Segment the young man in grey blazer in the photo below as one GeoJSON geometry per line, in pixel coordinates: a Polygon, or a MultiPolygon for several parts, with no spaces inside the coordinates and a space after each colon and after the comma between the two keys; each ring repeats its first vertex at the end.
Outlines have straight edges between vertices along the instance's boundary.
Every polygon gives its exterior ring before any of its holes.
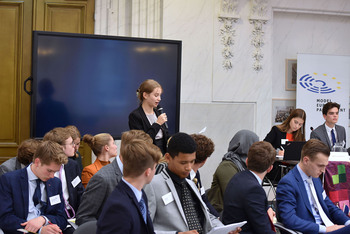
{"type": "MultiPolygon", "coordinates": [[[[109,196],[113,191],[120,181],[123,175],[123,158],[120,153],[113,162],[105,166],[94,175],[90,180],[82,197],[81,203],[79,207],[78,212],[76,216],[76,223],[79,225],[89,221],[97,220],[99,217],[103,208],[104,204],[109,196]]],[[[148,134],[143,131],[139,130],[130,130],[122,134],[121,141],[120,152],[131,141],[134,139],[140,139],[147,142],[151,143],[153,142],[151,138],[148,134]]]]}
{"type": "MultiPolygon", "coordinates": [[[[154,177],[151,183],[144,188],[148,199],[148,205],[150,214],[153,221],[154,229],[157,234],[162,233],[207,233],[214,227],[223,225],[217,218],[208,212],[208,208],[203,201],[199,192],[193,181],[187,179],[190,172],[195,161],[196,155],[196,145],[192,137],[185,133],[177,133],[170,138],[168,145],[168,151],[165,155],[169,165],[159,174],[154,177]]],[[[229,233],[235,233],[233,231],[229,233]]]]}
{"type": "Polygon", "coordinates": [[[8,172],[24,168],[29,165],[32,161],[37,148],[41,141],[36,139],[25,139],[19,146],[17,152],[17,156],[6,161],[4,163],[0,165],[0,177],[4,174],[8,172]]]}
{"type": "Polygon", "coordinates": [[[340,105],[337,103],[333,102],[329,102],[324,105],[322,110],[323,116],[325,120],[325,123],[319,126],[314,130],[312,131],[310,135],[310,139],[316,139],[320,140],[330,148],[330,151],[336,142],[343,143],[345,148],[346,144],[346,135],[345,128],[342,126],[336,124],[338,121],[340,105]]]}

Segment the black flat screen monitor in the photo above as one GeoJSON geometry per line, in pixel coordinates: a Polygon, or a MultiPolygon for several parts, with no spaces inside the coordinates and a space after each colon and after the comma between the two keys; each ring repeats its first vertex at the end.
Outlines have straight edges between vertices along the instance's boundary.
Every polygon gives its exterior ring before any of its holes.
{"type": "Polygon", "coordinates": [[[128,121],[128,114],[140,105],[136,95],[136,90],[145,79],[153,79],[159,82],[163,88],[162,99],[160,103],[168,117],[169,134],[177,133],[179,129],[181,59],[181,41],[93,35],[35,31],[33,34],[32,96],[31,115],[31,136],[35,138],[42,138],[45,133],[56,127],[64,127],[68,125],[76,125],[82,135],[88,133],[93,135],[104,132],[110,133],[116,139],[120,139],[122,132],[129,130],[128,121]]]}
{"type": "Polygon", "coordinates": [[[306,141],[288,141],[283,145],[284,149],[284,155],[283,160],[286,161],[300,161],[301,156],[301,152],[304,145],[305,145],[306,141]]]}

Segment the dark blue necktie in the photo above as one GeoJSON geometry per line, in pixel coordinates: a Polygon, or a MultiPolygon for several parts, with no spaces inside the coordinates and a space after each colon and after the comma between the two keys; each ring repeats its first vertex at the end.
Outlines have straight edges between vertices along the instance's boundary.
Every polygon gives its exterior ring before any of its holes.
{"type": "Polygon", "coordinates": [[[333,147],[336,142],[335,134],[334,133],[334,129],[332,129],[331,132],[332,141],[332,145],[333,147]]]}
{"type": "Polygon", "coordinates": [[[34,206],[36,206],[40,203],[41,197],[41,193],[40,184],[41,180],[40,179],[36,179],[36,183],[37,185],[33,195],[33,198],[34,206]]]}
{"type": "Polygon", "coordinates": [[[147,222],[147,213],[146,206],[145,202],[143,198],[141,198],[140,202],[139,200],[139,205],[143,218],[145,222],[146,224],[147,222]]]}

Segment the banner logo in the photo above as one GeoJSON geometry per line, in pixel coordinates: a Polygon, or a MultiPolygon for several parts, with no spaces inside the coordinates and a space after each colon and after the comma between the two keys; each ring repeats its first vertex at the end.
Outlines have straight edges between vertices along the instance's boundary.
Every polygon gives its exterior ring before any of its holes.
{"type": "Polygon", "coordinates": [[[336,92],[336,90],[341,88],[340,86],[341,82],[336,82],[336,78],[334,77],[328,78],[327,74],[323,74],[321,78],[320,79],[320,75],[317,73],[313,73],[312,75],[308,74],[303,75],[299,80],[299,82],[300,86],[309,91],[314,93],[323,94],[327,94],[331,93],[336,92]],[[313,77],[318,77],[316,78],[313,77]]]}

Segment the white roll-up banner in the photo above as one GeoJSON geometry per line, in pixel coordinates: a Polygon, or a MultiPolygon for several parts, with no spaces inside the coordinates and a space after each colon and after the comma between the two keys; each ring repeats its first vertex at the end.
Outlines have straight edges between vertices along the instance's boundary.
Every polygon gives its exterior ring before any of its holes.
{"type": "MultiPolygon", "coordinates": [[[[311,128],[314,129],[325,122],[322,112],[322,106],[328,102],[335,102],[340,104],[338,124],[344,126],[347,132],[349,124],[349,90],[350,68],[350,56],[323,55],[313,54],[298,54],[297,59],[297,84],[296,107],[303,109],[306,113],[306,140],[310,139],[311,128]]],[[[346,146],[350,146],[348,142],[346,146]]]]}

